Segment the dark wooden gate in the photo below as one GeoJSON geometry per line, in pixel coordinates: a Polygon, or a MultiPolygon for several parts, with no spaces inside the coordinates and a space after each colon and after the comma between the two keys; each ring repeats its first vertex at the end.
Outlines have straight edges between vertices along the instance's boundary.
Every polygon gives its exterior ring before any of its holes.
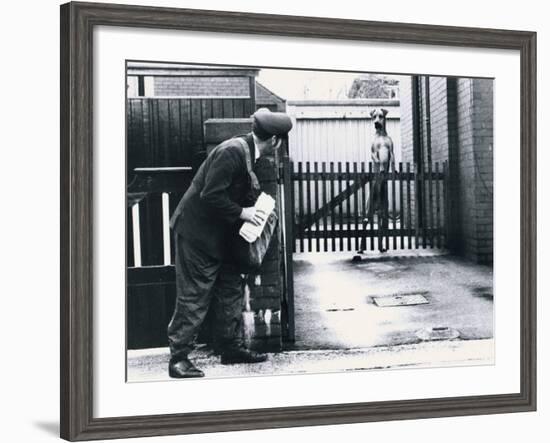
{"type": "Polygon", "coordinates": [[[356,162],[304,163],[290,163],[288,184],[291,188],[293,215],[293,252],[304,252],[378,250],[380,244],[386,249],[444,248],[447,240],[448,197],[447,162],[436,162],[421,170],[415,165],[399,163],[393,173],[373,172],[373,163],[356,162]],[[375,184],[385,180],[388,192],[388,217],[373,216],[368,209],[375,184]],[[422,201],[418,197],[421,192],[423,196],[422,201]]]}
{"type": "Polygon", "coordinates": [[[171,168],[136,168],[133,182],[128,186],[127,239],[127,342],[128,349],[163,346],[167,345],[166,328],[173,311],[175,295],[174,251],[174,237],[168,226],[168,222],[182,194],[188,187],[192,178],[192,167],[173,167],[171,168]]]}

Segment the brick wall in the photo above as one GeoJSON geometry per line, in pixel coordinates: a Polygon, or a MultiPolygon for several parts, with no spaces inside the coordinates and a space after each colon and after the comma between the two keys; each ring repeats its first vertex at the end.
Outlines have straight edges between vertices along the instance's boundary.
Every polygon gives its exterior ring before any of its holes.
{"type": "MultiPolygon", "coordinates": [[[[443,77],[430,77],[430,106],[431,114],[430,118],[431,124],[431,157],[432,163],[447,161],[449,152],[448,135],[448,115],[447,92],[447,78],[443,77]]],[[[427,154],[423,157],[427,159],[427,154]]]]}
{"type": "Polygon", "coordinates": [[[457,235],[458,234],[460,241],[456,242],[457,250],[471,259],[475,246],[474,240],[476,235],[475,210],[474,156],[474,149],[472,99],[472,81],[469,79],[457,79],[457,126],[458,144],[457,148],[458,188],[457,198],[460,210],[457,235]]]}
{"type": "Polygon", "coordinates": [[[228,97],[249,97],[250,93],[250,85],[248,77],[210,77],[206,76],[172,77],[159,77],[154,77],[154,95],[159,96],[190,96],[219,97],[223,96],[228,97]]]}
{"type": "MultiPolygon", "coordinates": [[[[493,80],[460,78],[430,77],[429,85],[430,93],[431,163],[449,161],[449,194],[448,209],[450,214],[448,218],[449,248],[479,263],[492,263],[493,233],[493,80]]],[[[401,129],[403,161],[413,161],[413,143],[411,77],[401,82],[401,129]]],[[[426,131],[428,126],[426,120],[425,86],[424,78],[421,77],[419,96],[421,115],[420,125],[424,164],[426,165],[428,159],[426,131]]]]}
{"type": "MultiPolygon", "coordinates": [[[[430,77],[429,85],[430,91],[430,117],[431,153],[428,153],[427,144],[427,123],[426,119],[425,86],[424,78],[422,78],[420,83],[419,94],[421,114],[421,133],[423,152],[424,165],[427,166],[429,156],[433,162],[442,162],[448,160],[448,151],[449,147],[448,128],[447,78],[443,77],[430,77]]],[[[401,106],[401,135],[402,141],[403,161],[414,162],[413,149],[412,97],[411,77],[407,77],[400,82],[401,106]]]]}
{"type": "MultiPolygon", "coordinates": [[[[283,292],[283,270],[281,234],[280,225],[283,221],[279,218],[276,234],[272,239],[258,276],[249,276],[248,286],[249,290],[250,311],[244,315],[253,316],[254,321],[245,327],[245,340],[250,348],[266,351],[280,351],[282,347],[281,314],[281,300],[283,292]]],[[[261,190],[279,202],[278,193],[278,168],[274,158],[262,157],[256,162],[254,169],[260,183],[261,190]]],[[[278,207],[277,214],[283,214],[278,207]]]]}
{"type": "Polygon", "coordinates": [[[478,224],[477,229],[477,259],[482,262],[493,263],[493,226],[494,222],[493,215],[493,158],[494,134],[493,119],[493,81],[485,79],[474,79],[475,134],[474,141],[476,148],[476,185],[477,189],[476,198],[476,208],[478,224]]]}

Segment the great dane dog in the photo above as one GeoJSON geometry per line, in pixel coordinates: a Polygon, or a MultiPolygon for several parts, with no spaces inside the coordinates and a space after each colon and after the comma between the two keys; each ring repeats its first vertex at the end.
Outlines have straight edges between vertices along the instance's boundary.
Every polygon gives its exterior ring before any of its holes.
{"type": "MultiPolygon", "coordinates": [[[[383,247],[383,242],[384,234],[388,226],[388,195],[387,174],[393,172],[395,166],[395,162],[392,139],[388,135],[386,131],[386,117],[388,110],[381,108],[374,108],[370,114],[375,130],[375,135],[371,147],[371,159],[373,163],[373,170],[376,174],[372,189],[372,195],[369,194],[366,223],[372,223],[375,212],[378,220],[378,248],[380,252],[386,252],[387,249],[383,247]]],[[[366,250],[366,239],[364,238],[361,243],[361,247],[360,254],[366,250]]]]}

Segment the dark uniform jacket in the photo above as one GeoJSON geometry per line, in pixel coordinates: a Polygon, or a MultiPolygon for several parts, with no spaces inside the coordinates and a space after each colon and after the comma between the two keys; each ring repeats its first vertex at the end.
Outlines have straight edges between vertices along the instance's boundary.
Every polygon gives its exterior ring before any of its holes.
{"type": "MultiPolygon", "coordinates": [[[[223,259],[227,254],[231,237],[236,235],[242,223],[239,217],[243,207],[253,206],[255,199],[246,165],[246,160],[241,144],[234,138],[226,141],[214,148],[199,168],[192,181],[190,186],[180,201],[173,214],[170,221],[171,228],[190,243],[215,259],[223,259]]],[[[251,155],[251,160],[255,158],[255,147],[251,133],[241,137],[246,141],[251,155]]]]}

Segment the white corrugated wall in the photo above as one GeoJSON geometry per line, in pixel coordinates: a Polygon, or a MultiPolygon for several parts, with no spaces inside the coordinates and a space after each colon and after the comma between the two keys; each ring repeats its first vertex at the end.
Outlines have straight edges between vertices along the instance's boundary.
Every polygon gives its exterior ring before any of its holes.
{"type": "Polygon", "coordinates": [[[394,151],[397,162],[401,161],[400,114],[399,102],[395,100],[339,100],[337,101],[291,101],[287,103],[287,112],[293,120],[294,128],[289,134],[290,155],[294,162],[340,162],[368,162],[370,158],[370,148],[375,131],[370,119],[370,111],[375,108],[382,107],[388,110],[386,130],[394,143],[394,151]]]}

